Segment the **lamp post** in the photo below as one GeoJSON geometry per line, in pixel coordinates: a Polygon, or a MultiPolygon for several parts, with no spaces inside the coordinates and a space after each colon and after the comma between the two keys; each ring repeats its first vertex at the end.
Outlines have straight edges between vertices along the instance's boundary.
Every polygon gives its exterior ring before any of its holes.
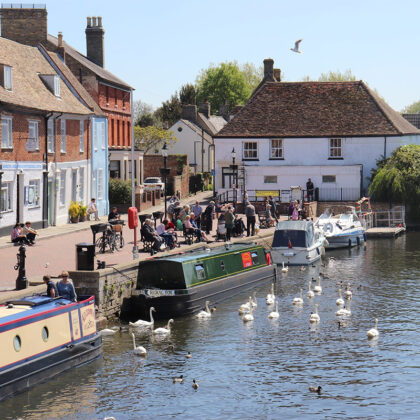
{"type": "Polygon", "coordinates": [[[233,172],[233,183],[235,207],[236,207],[237,199],[237,188],[236,190],[237,184],[237,173],[238,165],[235,164],[236,156],[235,148],[233,148],[231,153],[232,161],[232,165],[230,165],[233,172]]]}
{"type": "Polygon", "coordinates": [[[167,210],[167,203],[166,199],[167,195],[167,174],[168,176],[170,170],[167,167],[167,163],[168,151],[166,141],[165,142],[161,150],[161,152],[163,159],[164,167],[159,169],[162,177],[163,177],[164,187],[164,218],[166,218],[167,210]]]}

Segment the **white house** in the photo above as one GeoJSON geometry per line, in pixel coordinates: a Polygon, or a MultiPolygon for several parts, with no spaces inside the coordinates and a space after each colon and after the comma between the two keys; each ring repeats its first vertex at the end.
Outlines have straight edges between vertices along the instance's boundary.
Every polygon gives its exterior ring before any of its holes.
{"type": "Polygon", "coordinates": [[[170,154],[188,154],[189,165],[194,168],[195,173],[200,172],[211,172],[214,168],[214,153],[213,136],[224,127],[227,122],[223,117],[210,114],[210,105],[208,102],[200,105],[198,109],[196,105],[184,105],[181,119],[176,122],[170,129],[176,137],[177,141],[169,146],[170,154]]]}
{"type": "Polygon", "coordinates": [[[216,191],[222,193],[236,185],[249,191],[269,191],[277,195],[277,191],[290,190],[290,186],[301,186],[304,190],[309,177],[318,188],[321,200],[355,200],[367,192],[371,170],[376,167],[377,160],[384,156],[389,157],[393,150],[403,145],[420,143],[420,131],[371,91],[363,81],[345,82],[282,82],[275,75],[273,60],[268,59],[264,61],[264,79],[247,103],[214,138],[216,169],[216,191]],[[232,152],[234,148],[237,168],[232,165],[232,152]]]}

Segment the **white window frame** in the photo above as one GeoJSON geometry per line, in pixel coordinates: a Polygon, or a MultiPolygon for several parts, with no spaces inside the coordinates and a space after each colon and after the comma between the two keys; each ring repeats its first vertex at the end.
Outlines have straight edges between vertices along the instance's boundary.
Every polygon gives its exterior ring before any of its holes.
{"type": "Polygon", "coordinates": [[[13,87],[12,78],[12,67],[5,65],[4,64],[3,69],[4,75],[3,73],[4,79],[4,88],[7,90],[11,91],[13,87]]]}
{"type": "Polygon", "coordinates": [[[80,139],[80,144],[79,149],[82,154],[84,151],[84,120],[81,120],[80,123],[79,131],[80,139]]]}
{"type": "Polygon", "coordinates": [[[47,152],[50,153],[54,153],[54,120],[50,118],[48,121],[47,126],[47,152]]]}
{"type": "Polygon", "coordinates": [[[100,167],[97,171],[97,196],[98,200],[102,200],[103,198],[103,169],[101,168],[100,167]]]}
{"type": "Polygon", "coordinates": [[[259,158],[258,141],[247,141],[243,142],[243,160],[259,160],[259,158]],[[257,148],[249,148],[249,145],[254,145],[255,143],[256,147],[257,148]]]}
{"type": "Polygon", "coordinates": [[[54,78],[54,94],[56,97],[60,97],[60,77],[57,75],[55,75],[54,78]]]}
{"type": "Polygon", "coordinates": [[[2,136],[1,139],[1,148],[4,149],[13,149],[13,117],[9,116],[2,116],[1,119],[2,136]]]}
{"type": "Polygon", "coordinates": [[[65,206],[66,186],[66,179],[67,171],[64,169],[62,169],[60,173],[60,195],[59,193],[60,205],[61,207],[65,206]]]}
{"type": "Polygon", "coordinates": [[[79,201],[84,202],[84,181],[85,183],[84,176],[84,167],[80,167],[79,170],[79,201]]]}
{"type": "Polygon", "coordinates": [[[283,139],[270,139],[270,159],[284,159],[283,139]]]}
{"type": "Polygon", "coordinates": [[[342,159],[343,157],[342,149],[343,147],[343,139],[341,138],[330,138],[329,141],[329,158],[332,159],[342,159]]]}
{"type": "Polygon", "coordinates": [[[12,211],[12,199],[13,183],[11,182],[2,182],[2,185],[0,193],[1,195],[1,205],[0,212],[3,213],[12,211]]]}
{"type": "Polygon", "coordinates": [[[60,149],[61,153],[66,153],[66,121],[65,119],[61,119],[60,126],[61,127],[60,149]]]}
{"type": "Polygon", "coordinates": [[[25,205],[27,205],[29,209],[30,208],[40,207],[40,179],[34,179],[29,181],[29,185],[25,187],[25,205]]]}
{"type": "Polygon", "coordinates": [[[33,142],[34,146],[34,150],[39,150],[39,121],[37,120],[28,120],[28,140],[30,143],[33,142]]]}

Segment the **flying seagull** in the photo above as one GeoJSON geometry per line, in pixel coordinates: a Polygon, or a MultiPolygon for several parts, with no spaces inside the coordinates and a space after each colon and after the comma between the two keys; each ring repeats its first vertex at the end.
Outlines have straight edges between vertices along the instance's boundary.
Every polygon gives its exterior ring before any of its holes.
{"type": "Polygon", "coordinates": [[[299,45],[302,40],[303,39],[300,39],[296,41],[295,44],[294,48],[290,48],[291,51],[295,52],[300,54],[302,52],[299,49],[299,45]]]}

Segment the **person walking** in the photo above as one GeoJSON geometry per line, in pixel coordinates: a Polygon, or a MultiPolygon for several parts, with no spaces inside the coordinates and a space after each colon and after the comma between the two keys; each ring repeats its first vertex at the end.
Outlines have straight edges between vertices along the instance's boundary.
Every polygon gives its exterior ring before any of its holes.
{"type": "Polygon", "coordinates": [[[255,234],[255,227],[256,217],[255,208],[248,200],[246,203],[245,214],[246,218],[247,216],[247,237],[256,235],[255,234]]]}
{"type": "Polygon", "coordinates": [[[225,220],[226,236],[226,240],[229,241],[230,241],[232,235],[232,231],[234,226],[234,219],[233,211],[231,206],[228,206],[228,208],[226,212],[225,213],[225,220]]]}
{"type": "Polygon", "coordinates": [[[204,218],[204,225],[206,234],[209,235],[212,230],[213,224],[214,210],[215,206],[215,202],[211,201],[209,205],[206,208],[203,214],[204,218]]]}

